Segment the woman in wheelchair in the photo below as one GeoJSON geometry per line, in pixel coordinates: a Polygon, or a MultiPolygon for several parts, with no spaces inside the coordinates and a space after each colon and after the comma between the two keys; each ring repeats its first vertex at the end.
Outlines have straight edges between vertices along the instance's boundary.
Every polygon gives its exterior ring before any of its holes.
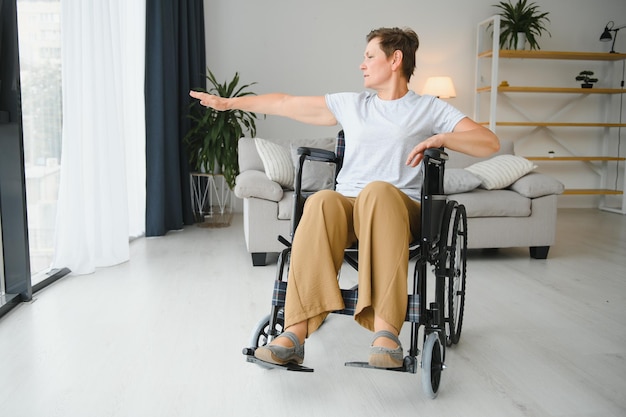
{"type": "Polygon", "coordinates": [[[407,303],[408,246],[420,233],[420,199],[422,171],[418,168],[426,149],[443,147],[481,157],[487,156],[499,149],[499,140],[490,130],[477,124],[452,106],[432,96],[421,96],[409,90],[408,83],[415,69],[415,58],[419,43],[417,34],[410,29],[382,28],[369,32],[361,69],[365,88],[374,91],[329,94],[315,97],[303,97],[279,94],[225,98],[194,91],[189,93],[203,105],[219,110],[235,109],[281,116],[316,125],[341,125],[345,134],[344,162],[337,178],[336,190],[322,190],[308,198],[293,240],[285,306],[285,331],[268,345],[257,348],[254,354],[260,360],[276,364],[302,363],[304,358],[304,342],[321,324],[329,312],[343,309],[344,305],[336,276],[343,262],[344,250],[358,241],[358,300],[354,320],[374,333],[368,362],[373,367],[392,368],[402,366],[402,349],[398,336],[405,318],[407,303]]]}

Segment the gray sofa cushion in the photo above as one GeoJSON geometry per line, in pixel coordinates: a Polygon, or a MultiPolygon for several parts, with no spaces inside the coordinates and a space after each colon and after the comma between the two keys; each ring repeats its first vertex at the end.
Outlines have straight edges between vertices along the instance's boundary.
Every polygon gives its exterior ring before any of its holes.
{"type": "Polygon", "coordinates": [[[564,184],[552,177],[541,173],[532,172],[519,179],[508,188],[528,198],[535,198],[553,194],[561,194],[564,190],[564,184]]]}
{"type": "Polygon", "coordinates": [[[476,176],[469,171],[461,168],[444,169],[444,192],[447,194],[454,194],[467,192],[476,189],[481,183],[481,179],[476,176]]]}
{"type": "Polygon", "coordinates": [[[531,200],[511,190],[491,190],[477,189],[471,192],[450,195],[448,199],[457,201],[460,204],[465,205],[468,217],[528,217],[531,213],[531,200]]]}
{"type": "MultiPolygon", "coordinates": [[[[305,161],[303,168],[302,183],[302,191],[316,191],[324,189],[332,189],[334,185],[335,164],[316,161],[305,161]]],[[[331,151],[335,151],[336,143],[336,138],[323,138],[319,139],[300,140],[290,144],[291,152],[294,168],[299,164],[299,156],[297,152],[298,147],[303,147],[317,148],[331,151]]]]}
{"type": "Polygon", "coordinates": [[[256,148],[255,139],[253,138],[244,138],[239,138],[238,152],[238,156],[239,168],[240,172],[251,170],[264,171],[264,167],[263,162],[260,157],[256,148]]]}

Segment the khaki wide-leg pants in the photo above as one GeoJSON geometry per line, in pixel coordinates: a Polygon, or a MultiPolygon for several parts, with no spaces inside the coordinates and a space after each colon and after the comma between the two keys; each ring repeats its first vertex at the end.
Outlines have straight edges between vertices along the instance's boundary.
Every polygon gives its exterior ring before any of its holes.
{"type": "Polygon", "coordinates": [[[308,336],[318,328],[330,312],[344,308],[337,276],[343,261],[344,250],[358,240],[359,252],[358,284],[359,288],[355,319],[362,326],[373,331],[375,314],[400,331],[406,315],[407,300],[408,246],[415,236],[419,236],[420,220],[420,204],[389,183],[377,181],[366,186],[355,199],[330,190],[319,191],[307,199],[302,217],[296,231],[293,241],[285,308],[285,328],[308,319],[308,336]]]}

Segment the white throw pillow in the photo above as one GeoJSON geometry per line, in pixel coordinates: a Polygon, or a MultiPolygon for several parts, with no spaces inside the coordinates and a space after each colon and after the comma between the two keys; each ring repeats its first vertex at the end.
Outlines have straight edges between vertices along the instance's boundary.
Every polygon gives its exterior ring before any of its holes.
{"type": "Polygon", "coordinates": [[[255,138],[255,144],[258,152],[263,164],[266,175],[271,180],[276,182],[285,188],[292,189],[294,180],[294,169],[289,149],[283,146],[261,138],[255,138]]]}
{"type": "Polygon", "coordinates": [[[472,173],[481,179],[481,187],[488,190],[505,188],[512,184],[518,179],[535,169],[536,167],[533,163],[525,158],[519,156],[506,154],[508,155],[499,155],[490,159],[476,163],[464,169],[472,173]]]}

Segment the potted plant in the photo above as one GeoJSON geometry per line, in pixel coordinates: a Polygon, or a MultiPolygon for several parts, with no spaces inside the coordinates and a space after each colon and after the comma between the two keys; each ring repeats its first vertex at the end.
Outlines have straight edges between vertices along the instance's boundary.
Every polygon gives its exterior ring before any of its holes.
{"type": "Polygon", "coordinates": [[[536,49],[540,49],[536,39],[544,32],[551,36],[550,32],[545,28],[545,23],[550,21],[548,17],[548,12],[539,12],[539,8],[535,3],[524,0],[519,0],[514,4],[509,0],[492,5],[500,10],[501,22],[500,46],[503,50],[506,46],[509,49],[524,49],[525,40],[527,41],[531,50],[536,49]]]}
{"type": "Polygon", "coordinates": [[[597,78],[593,78],[590,76],[594,76],[594,72],[589,70],[583,70],[575,78],[578,81],[583,81],[582,85],[580,86],[583,88],[591,88],[593,87],[593,83],[595,83],[599,80],[597,78]]]}
{"type": "MultiPolygon", "coordinates": [[[[192,125],[190,130],[184,138],[189,156],[190,167],[192,171],[208,173],[218,173],[223,175],[230,189],[234,188],[236,177],[239,173],[238,158],[238,141],[248,131],[253,138],[256,134],[255,113],[238,110],[219,111],[201,106],[196,100],[191,105],[189,116],[192,120],[192,125]]],[[[207,68],[208,75],[206,77],[210,84],[209,93],[224,97],[239,97],[256,94],[246,89],[257,83],[254,83],[239,86],[240,77],[236,72],[232,80],[219,83],[213,73],[207,68]]]]}

